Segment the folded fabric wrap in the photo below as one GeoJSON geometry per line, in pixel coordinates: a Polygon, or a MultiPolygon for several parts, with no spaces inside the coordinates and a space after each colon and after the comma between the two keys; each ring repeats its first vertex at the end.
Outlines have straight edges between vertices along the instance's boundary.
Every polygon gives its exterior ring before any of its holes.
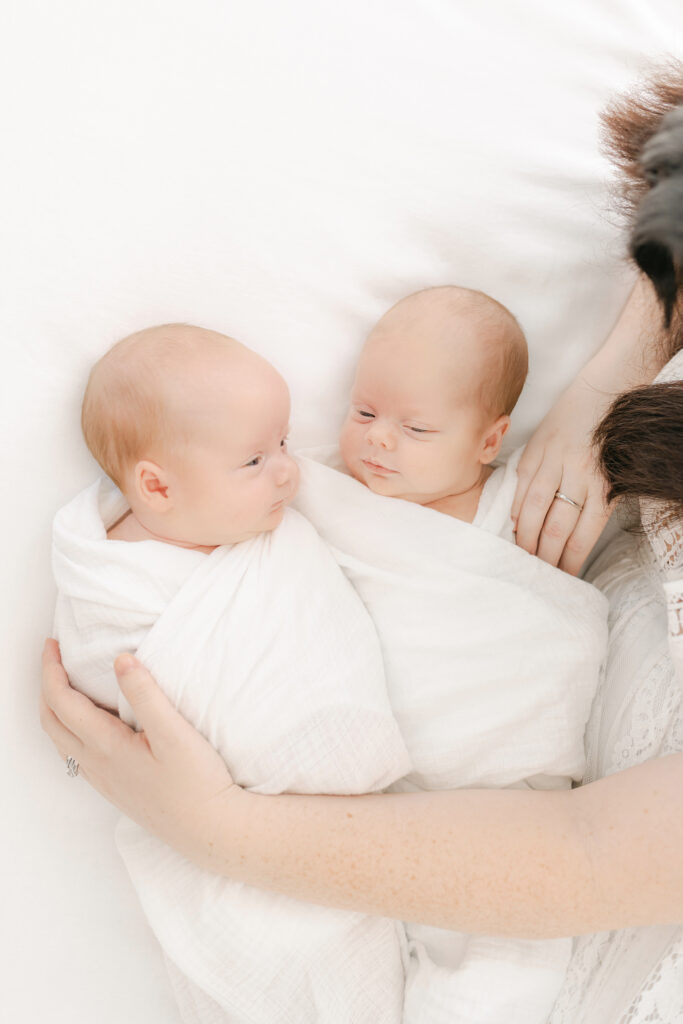
{"type": "MultiPolygon", "coordinates": [[[[295,792],[353,794],[383,789],[410,770],[407,752],[389,705],[378,638],[367,612],[311,525],[298,513],[289,509],[276,531],[207,555],[152,541],[133,543],[106,540],[106,530],[125,510],[125,500],[108,480],[102,479],[59,513],[54,527],[54,570],[59,592],[55,623],[65,665],[74,683],[107,706],[118,703],[111,661],[120,650],[136,650],[173,702],[224,757],[237,783],[262,793],[295,792]]],[[[206,874],[125,818],[118,829],[119,846],[151,925],[168,957],[186,1021],[193,1020],[200,1005],[202,1024],[295,1022],[299,1024],[399,1022],[403,1002],[405,938],[399,923],[310,905],[206,874]]]]}

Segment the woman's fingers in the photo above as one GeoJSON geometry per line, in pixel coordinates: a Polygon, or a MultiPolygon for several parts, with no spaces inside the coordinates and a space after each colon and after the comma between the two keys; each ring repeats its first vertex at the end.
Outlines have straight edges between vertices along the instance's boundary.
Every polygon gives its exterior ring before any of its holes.
{"type": "Polygon", "coordinates": [[[597,477],[590,478],[589,488],[574,475],[561,478],[560,484],[551,491],[550,476],[543,477],[539,473],[528,489],[526,501],[521,510],[517,530],[517,543],[531,553],[573,575],[578,573],[593,548],[609,518],[609,511],[606,506],[602,481],[597,477]],[[556,496],[557,491],[576,502],[580,508],[556,496]]]}
{"type": "Polygon", "coordinates": [[[605,502],[603,494],[600,488],[588,493],[583,510],[573,531],[567,540],[558,564],[561,569],[573,575],[577,575],[586,560],[603,530],[609,518],[610,512],[605,502]]]}
{"type": "Polygon", "coordinates": [[[517,476],[517,486],[511,510],[511,517],[516,529],[520,512],[529,487],[541,464],[543,457],[543,445],[536,445],[531,440],[525,448],[518,465],[517,476]]]}
{"type": "Polygon", "coordinates": [[[541,532],[561,479],[562,465],[546,458],[530,482],[521,506],[517,522],[516,537],[517,544],[533,555],[537,553],[541,532]]]}
{"type": "Polygon", "coordinates": [[[46,667],[47,665],[55,662],[61,665],[61,654],[58,642],[53,638],[47,638],[45,641],[42,656],[43,666],[46,667]]]}
{"type": "Polygon", "coordinates": [[[72,688],[62,665],[58,646],[55,640],[47,640],[43,652],[42,690],[41,701],[41,722],[46,733],[51,738],[61,755],[75,757],[87,778],[102,790],[103,784],[95,782],[102,772],[102,767],[115,751],[125,751],[126,746],[136,735],[117,716],[96,706],[90,699],[72,688]]]}
{"type": "Polygon", "coordinates": [[[82,753],[82,742],[69,730],[65,727],[49,707],[42,693],[40,699],[40,719],[41,725],[56,747],[63,761],[70,755],[79,760],[82,753]]]}
{"type": "Polygon", "coordinates": [[[114,667],[121,690],[131,707],[140,728],[144,731],[151,751],[155,757],[163,757],[186,738],[189,725],[174,708],[156,683],[151,674],[132,654],[122,654],[115,660],[114,667]]]}
{"type": "Polygon", "coordinates": [[[65,672],[62,665],[59,647],[56,640],[49,638],[45,642],[42,657],[42,688],[40,698],[40,720],[43,728],[53,741],[63,756],[76,756],[76,750],[82,750],[82,743],[73,730],[67,727],[58,712],[59,708],[68,716],[68,697],[65,711],[65,695],[72,692],[65,672]]]}
{"type": "Polygon", "coordinates": [[[540,532],[537,548],[537,556],[552,565],[557,566],[561,559],[567,542],[575,530],[580,519],[587,495],[586,483],[573,476],[563,476],[554,493],[540,532]],[[557,493],[565,495],[565,498],[559,498],[557,493]],[[577,504],[571,504],[567,499],[570,499],[577,504]]]}
{"type": "Polygon", "coordinates": [[[43,658],[43,692],[41,698],[41,722],[63,758],[70,756],[77,760],[87,781],[127,815],[188,855],[206,856],[217,828],[218,803],[223,807],[225,795],[239,792],[223,760],[202,735],[189,725],[174,709],[144,666],[131,655],[120,655],[115,664],[122,691],[143,731],[136,733],[113,714],[98,707],[82,694],[72,689],[60,660],[58,645],[53,641],[47,641],[43,658]]]}

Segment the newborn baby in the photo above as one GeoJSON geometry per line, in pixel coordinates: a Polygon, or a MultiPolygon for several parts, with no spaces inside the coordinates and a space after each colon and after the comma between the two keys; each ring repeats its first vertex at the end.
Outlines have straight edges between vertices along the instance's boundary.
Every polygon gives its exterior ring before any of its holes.
{"type": "MultiPolygon", "coordinates": [[[[481,292],[450,286],[423,290],[400,301],[382,317],[367,339],[359,361],[348,414],[340,436],[340,453],[350,473],[377,494],[405,499],[468,522],[475,522],[483,494],[526,377],[528,362],[526,339],[517,321],[504,306],[481,292]]],[[[496,488],[490,486],[476,525],[484,525],[486,509],[496,488]]],[[[514,540],[510,517],[498,527],[507,539],[514,540]]]]}
{"type": "MultiPolygon", "coordinates": [[[[83,426],[87,443],[107,475],[56,515],[54,534],[54,569],[59,591],[55,629],[72,683],[109,708],[120,702],[111,663],[119,651],[136,651],[180,710],[221,752],[237,782],[261,792],[360,793],[384,788],[409,770],[408,755],[389,706],[378,639],[366,610],[309,522],[288,507],[297,489],[298,470],[286,447],[291,402],[285,381],[268,362],[231,338],[193,326],[167,325],[140,332],[115,345],[92,370],[83,405],[83,426]]],[[[226,881],[203,872],[125,819],[118,829],[118,843],[149,921],[161,944],[184,1020],[212,1024],[248,1021],[264,1024],[283,1018],[314,1024],[400,1022],[403,999],[405,935],[399,923],[304,904],[226,881]]]]}
{"type": "MultiPolygon", "coordinates": [[[[351,478],[319,465],[319,460],[341,469],[337,453],[315,452],[316,463],[301,458],[302,486],[296,504],[326,539],[372,615],[382,643],[390,699],[413,763],[413,772],[395,789],[446,789],[464,786],[566,788],[584,772],[583,734],[605,650],[605,601],[595,590],[516,548],[510,513],[516,485],[517,452],[504,466],[493,467],[527,373],[527,348],[522,330],[506,308],[482,293],[450,286],[419,291],[396,304],[371,331],[360,356],[348,414],[340,435],[340,456],[351,478]]],[[[544,1024],[561,985],[571,948],[570,939],[535,942],[462,935],[430,927],[407,924],[411,952],[404,1015],[405,1024],[544,1024]]]]}

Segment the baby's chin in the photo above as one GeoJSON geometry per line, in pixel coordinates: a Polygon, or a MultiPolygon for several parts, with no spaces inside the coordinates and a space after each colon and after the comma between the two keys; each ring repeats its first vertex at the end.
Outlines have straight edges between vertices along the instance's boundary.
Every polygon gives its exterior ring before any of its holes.
{"type": "Polygon", "coordinates": [[[260,521],[251,527],[245,527],[232,532],[228,531],[219,538],[206,545],[211,547],[228,546],[250,540],[263,534],[273,532],[281,524],[290,501],[286,501],[270,512],[260,521]]]}
{"type": "Polygon", "coordinates": [[[400,475],[382,476],[372,473],[365,467],[362,464],[357,468],[350,469],[351,475],[374,493],[384,496],[400,498],[404,498],[405,484],[400,475]]]}
{"type": "Polygon", "coordinates": [[[362,465],[358,470],[350,470],[352,476],[374,493],[383,496],[395,498],[422,505],[426,505],[441,496],[441,492],[421,492],[410,489],[401,475],[382,476],[373,474],[362,465]]]}

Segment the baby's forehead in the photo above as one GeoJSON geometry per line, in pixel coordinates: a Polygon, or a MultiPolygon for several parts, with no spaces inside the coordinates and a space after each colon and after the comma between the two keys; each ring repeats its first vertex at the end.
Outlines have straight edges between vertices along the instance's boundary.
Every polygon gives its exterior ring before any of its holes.
{"type": "Polygon", "coordinates": [[[186,325],[169,325],[148,329],[125,340],[110,353],[123,380],[134,389],[150,394],[169,426],[182,424],[185,433],[193,433],[195,428],[205,431],[217,412],[242,414],[246,402],[275,401],[281,391],[287,392],[285,383],[271,364],[234,339],[211,331],[186,325]]]}
{"type": "Polygon", "coordinates": [[[358,379],[382,369],[398,378],[404,376],[408,382],[426,371],[434,374],[435,384],[441,379],[445,385],[453,373],[483,374],[485,370],[485,354],[491,343],[484,324],[474,315],[465,314],[436,320],[419,316],[402,318],[383,319],[373,330],[365,342],[358,364],[358,379]]]}

